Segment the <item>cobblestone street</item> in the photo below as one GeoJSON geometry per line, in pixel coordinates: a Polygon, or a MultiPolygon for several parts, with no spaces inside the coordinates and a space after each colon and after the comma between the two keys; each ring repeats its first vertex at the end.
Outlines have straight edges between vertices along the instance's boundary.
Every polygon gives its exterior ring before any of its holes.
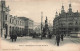
{"type": "Polygon", "coordinates": [[[16,48],[17,46],[17,49],[15,50],[19,51],[17,50],[21,51],[20,50],[22,51],[22,49],[27,49],[27,47],[30,47],[29,50],[31,49],[35,50],[35,49],[35,47],[38,47],[38,49],[36,49],[37,50],[41,49],[42,47],[43,50],[47,50],[48,51],[49,50],[53,50],[51,51],[55,50],[53,51],[59,51],[57,50],[62,51],[66,51],[64,50],[68,51],[66,50],[71,51],[69,50],[73,51],[71,50],[76,51],[80,51],[80,40],[79,42],[80,39],[78,38],[65,37],[64,40],[65,41],[60,41],[60,45],[59,48],[56,44],[56,41],[54,36],[52,39],[42,39],[42,40],[39,38],[34,38],[30,37],[26,36],[28,37],[18,37],[17,41],[15,42],[16,41],[12,42],[9,38],[5,39],[3,37],[1,42],[2,46],[2,50],[4,50],[4,47],[6,47],[8,51],[9,48],[9,51],[11,47],[15,47],[16,48]],[[48,48],[48,50],[47,49],[44,48],[48,48]],[[8,47],[8,45],[9,45],[9,46],[8,47]],[[71,46],[73,47],[70,47],[71,46]],[[73,48],[73,49],[72,50],[72,48],[73,48]]]}

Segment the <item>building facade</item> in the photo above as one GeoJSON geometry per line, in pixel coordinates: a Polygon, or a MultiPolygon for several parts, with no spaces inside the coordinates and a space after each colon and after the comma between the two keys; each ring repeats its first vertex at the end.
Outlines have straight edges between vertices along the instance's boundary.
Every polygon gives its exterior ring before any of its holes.
{"type": "Polygon", "coordinates": [[[25,21],[25,34],[23,35],[31,35],[29,34],[33,33],[33,27],[34,23],[33,20],[30,19],[25,17],[17,17],[25,21]]]}
{"type": "Polygon", "coordinates": [[[77,12],[73,12],[72,9],[71,3],[70,2],[68,12],[65,12],[64,7],[62,4],[61,13],[58,14],[56,11],[55,19],[53,21],[53,33],[55,34],[59,34],[70,35],[71,32],[76,32],[80,31],[80,14],[77,9],[77,12]]]}
{"type": "Polygon", "coordinates": [[[11,16],[7,18],[9,19],[8,22],[8,27],[9,31],[8,29],[9,33],[7,34],[13,34],[15,30],[17,32],[15,33],[19,36],[23,35],[24,34],[25,24],[24,20],[20,19],[16,16],[9,15],[11,16]]]}
{"type": "Polygon", "coordinates": [[[8,16],[9,17],[9,11],[10,11],[9,6],[8,7],[6,7],[6,3],[5,3],[5,0],[2,0],[0,1],[0,34],[1,34],[1,37],[4,32],[4,31],[6,29],[5,33],[6,32],[7,35],[7,24],[6,24],[7,23],[6,21],[8,16]],[[4,28],[5,28],[5,29],[4,28]]]}
{"type": "Polygon", "coordinates": [[[3,38],[4,35],[11,36],[9,35],[14,34],[15,31],[18,36],[24,35],[23,34],[25,26],[24,22],[25,24],[24,20],[21,19],[16,16],[13,16],[9,14],[10,8],[9,10],[9,5],[7,8],[6,5],[5,0],[1,0],[0,3],[0,33],[3,38]]]}

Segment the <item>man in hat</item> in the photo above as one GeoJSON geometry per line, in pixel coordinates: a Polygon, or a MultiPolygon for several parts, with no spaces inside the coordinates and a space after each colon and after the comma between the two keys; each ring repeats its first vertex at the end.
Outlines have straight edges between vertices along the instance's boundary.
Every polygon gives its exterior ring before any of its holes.
{"type": "Polygon", "coordinates": [[[60,35],[58,34],[57,33],[56,38],[57,46],[59,46],[60,40],[60,35]]]}

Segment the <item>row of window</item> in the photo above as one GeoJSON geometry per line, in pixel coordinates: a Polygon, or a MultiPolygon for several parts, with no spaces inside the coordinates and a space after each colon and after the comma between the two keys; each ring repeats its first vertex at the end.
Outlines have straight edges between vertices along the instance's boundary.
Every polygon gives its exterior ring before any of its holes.
{"type": "MultiPolygon", "coordinates": [[[[76,22],[74,23],[68,23],[68,25],[75,25],[73,24],[77,25],[80,25],[80,23],[76,22]]],[[[67,24],[65,23],[58,23],[60,24],[55,24],[55,26],[59,26],[57,25],[61,26],[59,25],[63,26],[67,24]]]]}
{"type": "MultiPolygon", "coordinates": [[[[60,28],[60,30],[67,30],[68,29],[65,28],[60,28]]],[[[72,30],[72,28],[68,28],[69,31],[70,30],[72,30]]],[[[55,28],[59,28],[57,25],[55,28]]],[[[74,28],[77,29],[79,28],[74,28]]]]}
{"type": "Polygon", "coordinates": [[[10,18],[10,23],[14,23],[18,25],[24,25],[24,21],[19,20],[10,18]]]}
{"type": "Polygon", "coordinates": [[[20,30],[24,30],[24,28],[15,27],[11,27],[10,25],[10,30],[18,30],[16,31],[20,30]]]}

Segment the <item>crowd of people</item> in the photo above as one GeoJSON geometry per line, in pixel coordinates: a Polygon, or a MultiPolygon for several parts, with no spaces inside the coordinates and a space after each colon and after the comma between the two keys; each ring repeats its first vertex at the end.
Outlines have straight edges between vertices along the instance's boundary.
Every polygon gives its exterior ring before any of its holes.
{"type": "MultiPolygon", "coordinates": [[[[62,42],[63,40],[63,34],[56,34],[56,43],[58,47],[61,39],[62,42]]],[[[17,35],[15,31],[13,34],[10,34],[10,39],[13,41],[11,42],[16,41],[17,37],[17,35]]],[[[35,33],[31,35],[33,36],[31,37],[36,38],[37,35],[37,38],[40,34],[39,35],[35,33]]],[[[50,40],[52,38],[52,34],[49,34],[48,37],[50,40]]],[[[6,39],[7,36],[8,35],[4,35],[6,39]]],[[[46,36],[45,35],[45,37],[46,37],[46,36]]]]}
{"type": "Polygon", "coordinates": [[[12,43],[14,39],[16,42],[17,36],[16,34],[12,34],[11,36],[10,34],[10,38],[12,41],[12,43]]]}
{"type": "Polygon", "coordinates": [[[15,31],[13,34],[10,34],[10,39],[13,41],[11,42],[16,41],[17,37],[17,35],[15,31]]]}

